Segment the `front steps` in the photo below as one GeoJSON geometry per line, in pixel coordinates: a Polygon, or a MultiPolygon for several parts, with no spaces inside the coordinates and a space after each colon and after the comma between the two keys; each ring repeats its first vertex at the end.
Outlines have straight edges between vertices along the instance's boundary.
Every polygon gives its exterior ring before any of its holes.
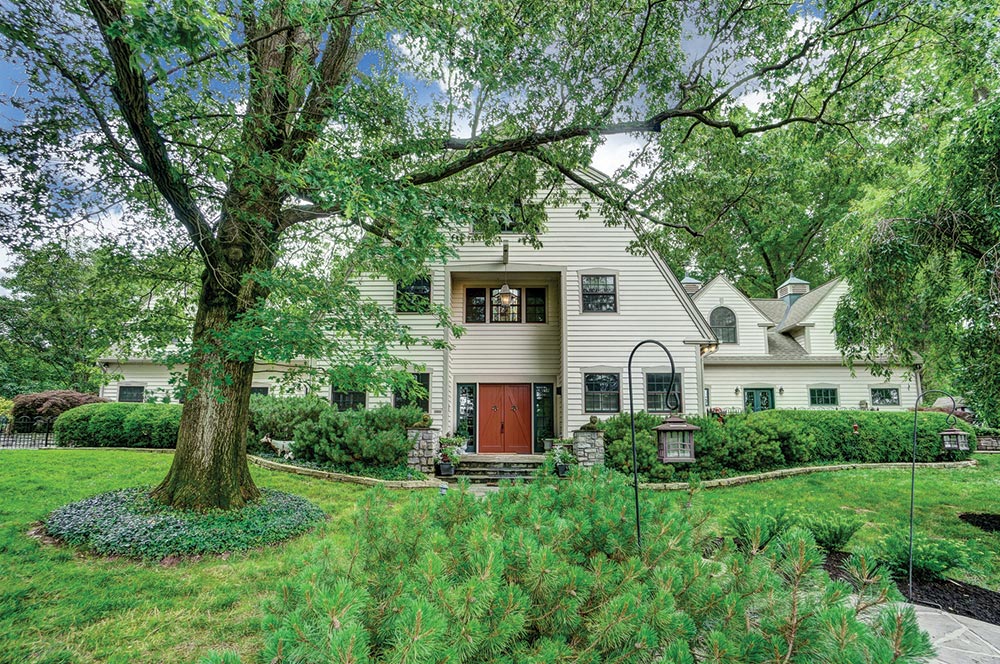
{"type": "Polygon", "coordinates": [[[456,483],[461,479],[473,484],[497,485],[500,480],[515,480],[530,481],[533,474],[544,463],[545,455],[503,454],[466,454],[461,457],[461,461],[455,471],[455,476],[437,478],[449,483],[456,483]]]}

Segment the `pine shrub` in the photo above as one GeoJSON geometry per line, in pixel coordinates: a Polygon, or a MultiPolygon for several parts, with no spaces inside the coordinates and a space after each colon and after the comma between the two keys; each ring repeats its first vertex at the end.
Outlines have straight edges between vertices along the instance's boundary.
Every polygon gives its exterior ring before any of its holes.
{"type": "Polygon", "coordinates": [[[95,447],[127,447],[167,449],[175,447],[179,429],[182,406],[177,404],[127,403],[110,402],[84,405],[66,412],[57,418],[53,428],[56,444],[60,446],[95,447]]]}
{"type": "Polygon", "coordinates": [[[321,413],[332,408],[328,402],[313,393],[303,396],[292,396],[282,397],[266,395],[252,395],[250,401],[250,415],[248,441],[248,449],[261,449],[260,440],[266,436],[274,440],[292,441],[295,427],[302,422],[317,421],[321,413]]]}
{"type": "MultiPolygon", "coordinates": [[[[944,578],[947,572],[953,569],[969,569],[971,560],[968,545],[948,539],[930,538],[915,532],[913,543],[913,578],[929,580],[944,578]]],[[[904,579],[908,578],[909,562],[909,533],[895,533],[883,539],[877,555],[895,578],[904,579]]]]}
{"type": "MultiPolygon", "coordinates": [[[[263,626],[267,636],[262,662],[436,662],[493,664],[523,662],[676,662],[829,661],[832,652],[843,662],[917,662],[931,654],[927,636],[918,630],[911,607],[885,603],[898,596],[885,577],[866,569],[857,585],[831,581],[820,568],[821,556],[808,532],[792,527],[756,556],[746,556],[730,545],[710,546],[711,536],[696,510],[680,510],[662,495],[650,496],[643,509],[643,548],[636,548],[631,490],[626,480],[614,472],[591,470],[562,482],[543,477],[479,499],[468,493],[393,495],[379,489],[366,494],[356,512],[353,544],[346,556],[340,548],[326,543],[305,559],[299,576],[286,580],[265,607],[263,626]]],[[[230,661],[218,654],[205,661],[230,661]]]]}
{"type": "Polygon", "coordinates": [[[764,550],[774,541],[784,536],[795,524],[795,520],[784,506],[770,505],[765,505],[759,508],[738,510],[730,515],[726,522],[726,530],[738,550],[748,555],[756,555],[764,550]]]}
{"type": "Polygon", "coordinates": [[[810,515],[799,519],[800,524],[811,532],[818,546],[826,552],[844,551],[848,543],[863,525],[864,521],[856,516],[842,513],[832,513],[819,515],[810,515]]]}
{"type": "Polygon", "coordinates": [[[328,408],[322,411],[316,421],[303,421],[294,429],[292,451],[295,459],[330,467],[342,468],[350,472],[356,472],[366,468],[393,468],[405,465],[412,443],[407,437],[406,428],[421,418],[422,411],[415,407],[392,408],[388,405],[373,409],[344,411],[328,408]]]}

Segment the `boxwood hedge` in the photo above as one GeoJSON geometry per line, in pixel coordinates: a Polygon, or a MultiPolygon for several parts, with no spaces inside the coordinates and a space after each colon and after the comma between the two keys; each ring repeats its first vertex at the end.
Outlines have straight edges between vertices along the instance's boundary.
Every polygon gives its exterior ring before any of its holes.
{"type": "Polygon", "coordinates": [[[175,447],[179,428],[182,406],[174,404],[132,403],[99,403],[81,406],[65,412],[57,418],[53,429],[57,446],[169,448],[175,447]]]}

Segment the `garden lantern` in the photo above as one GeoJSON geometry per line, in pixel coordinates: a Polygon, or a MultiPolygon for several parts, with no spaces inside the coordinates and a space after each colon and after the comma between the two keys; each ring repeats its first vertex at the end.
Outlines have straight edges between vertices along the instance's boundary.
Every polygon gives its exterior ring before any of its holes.
{"type": "Polygon", "coordinates": [[[665,419],[663,423],[653,429],[657,434],[658,460],[664,463],[689,463],[695,461],[694,444],[694,432],[701,428],[691,424],[682,418],[674,416],[665,419]]]}
{"type": "Polygon", "coordinates": [[[953,427],[940,432],[944,450],[969,450],[968,439],[968,433],[953,427]]]}

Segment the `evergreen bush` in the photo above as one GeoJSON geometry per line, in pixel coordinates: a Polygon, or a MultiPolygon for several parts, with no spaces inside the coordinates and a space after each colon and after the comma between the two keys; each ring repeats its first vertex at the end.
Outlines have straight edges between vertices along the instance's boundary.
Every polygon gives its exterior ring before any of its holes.
{"type": "MultiPolygon", "coordinates": [[[[821,569],[821,556],[807,531],[793,527],[758,556],[746,556],[729,545],[710,547],[712,536],[695,510],[681,510],[660,495],[653,495],[643,508],[643,549],[636,548],[631,488],[617,473],[592,469],[561,482],[543,477],[479,499],[467,492],[449,491],[446,495],[412,494],[404,499],[378,489],[366,494],[356,512],[353,544],[345,561],[341,547],[325,544],[304,559],[300,575],[285,581],[265,607],[263,626],[267,636],[262,662],[435,662],[496,664],[522,662],[709,662],[820,661],[867,662],[917,662],[931,654],[927,636],[918,630],[912,607],[885,603],[899,595],[877,571],[866,570],[854,585],[831,581],[821,569]]],[[[205,661],[227,661],[219,654],[205,661]]]]}
{"type": "Polygon", "coordinates": [[[168,449],[175,447],[179,429],[182,406],[177,404],[127,403],[110,402],[84,405],[66,412],[57,418],[53,428],[56,444],[60,446],[99,447],[131,447],[168,449]]]}
{"type": "Polygon", "coordinates": [[[406,428],[420,419],[422,412],[419,408],[410,406],[399,408],[384,406],[378,408],[340,412],[334,408],[324,409],[315,421],[307,420],[298,424],[294,429],[292,451],[295,458],[325,466],[345,468],[356,472],[366,468],[387,468],[405,465],[412,443],[407,437],[406,428]]]}
{"type": "Polygon", "coordinates": [[[844,551],[848,543],[864,524],[863,520],[853,515],[838,513],[811,515],[799,519],[800,524],[811,532],[818,546],[826,552],[844,551]]]}
{"type": "Polygon", "coordinates": [[[274,440],[292,440],[295,427],[302,422],[317,421],[321,413],[332,408],[327,401],[314,394],[310,394],[303,396],[292,396],[282,397],[266,395],[252,395],[250,399],[250,417],[247,444],[250,451],[263,449],[259,442],[266,436],[274,440]]]}
{"type": "MultiPolygon", "coordinates": [[[[915,532],[913,543],[913,578],[930,580],[943,578],[950,569],[969,569],[971,560],[969,549],[965,544],[948,539],[930,538],[915,532]]],[[[883,539],[880,548],[876,554],[895,578],[902,579],[908,578],[909,562],[909,533],[895,533],[883,539]]]]}
{"type": "MultiPolygon", "coordinates": [[[[661,417],[642,412],[636,414],[636,435],[639,472],[645,480],[665,481],[676,474],[682,479],[695,472],[702,480],[817,463],[855,462],[860,463],[906,462],[912,459],[912,412],[884,411],[848,411],[767,410],[756,413],[727,415],[721,423],[717,417],[687,417],[688,421],[702,429],[695,434],[696,463],[674,466],[658,462],[653,427],[661,422],[661,417]]],[[[970,433],[970,451],[942,450],[939,432],[947,427],[947,415],[921,411],[918,421],[918,462],[961,460],[969,458],[975,447],[974,428],[960,420],[955,426],[970,433]]],[[[613,416],[599,424],[605,435],[607,466],[631,474],[631,438],[628,413],[613,416]]]]}

